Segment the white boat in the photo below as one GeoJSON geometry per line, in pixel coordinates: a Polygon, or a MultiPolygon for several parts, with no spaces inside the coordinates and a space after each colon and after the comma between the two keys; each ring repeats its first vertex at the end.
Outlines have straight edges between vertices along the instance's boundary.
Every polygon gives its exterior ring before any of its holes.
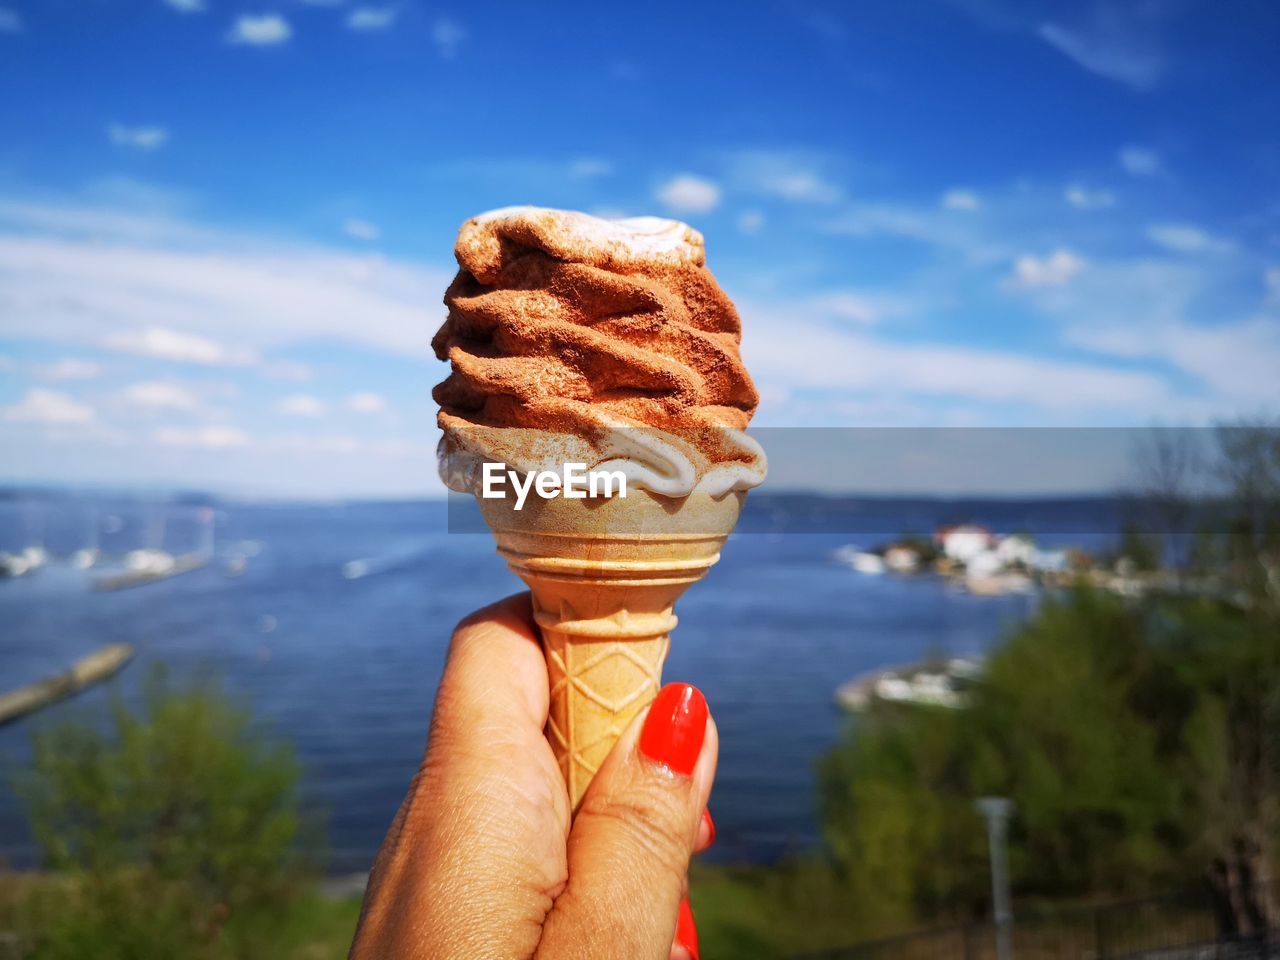
{"type": "Polygon", "coordinates": [[[886,569],[884,558],[875,553],[859,550],[850,546],[846,546],[837,549],[833,555],[836,560],[851,567],[857,572],[867,575],[878,575],[884,573],[886,569]]]}
{"type": "Polygon", "coordinates": [[[94,548],[83,548],[74,552],[71,557],[70,562],[74,568],[83,570],[93,567],[97,562],[99,558],[99,551],[94,548]]]}
{"type": "Polygon", "coordinates": [[[48,556],[47,552],[43,547],[34,545],[26,547],[22,554],[28,565],[28,571],[33,571],[45,565],[48,561],[48,556]]]}
{"type": "Polygon", "coordinates": [[[28,573],[30,569],[28,561],[22,554],[0,553],[0,577],[19,577],[28,573]]]}
{"type": "Polygon", "coordinates": [[[174,569],[176,561],[173,555],[163,550],[148,548],[132,550],[124,556],[124,566],[129,572],[162,575],[168,573],[174,569]]]}
{"type": "Polygon", "coordinates": [[[908,705],[960,709],[967,704],[967,690],[983,673],[984,663],[982,657],[952,657],[942,665],[911,664],[863,674],[841,685],[836,692],[836,700],[843,708],[856,712],[868,709],[876,700],[908,705]]]}

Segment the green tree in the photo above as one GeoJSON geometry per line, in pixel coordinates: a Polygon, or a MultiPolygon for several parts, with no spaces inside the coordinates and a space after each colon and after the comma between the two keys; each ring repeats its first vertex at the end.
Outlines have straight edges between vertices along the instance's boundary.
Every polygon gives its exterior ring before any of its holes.
{"type": "Polygon", "coordinates": [[[114,958],[260,956],[254,947],[299,889],[308,867],[299,850],[300,821],[296,793],[298,770],[291,748],[254,732],[247,710],[229,702],[216,686],[206,684],[175,692],[158,674],[148,683],[141,707],[133,711],[117,698],[112,704],[107,731],[85,723],[66,723],[35,734],[33,771],[18,785],[29,804],[34,831],[47,863],[65,882],[44,887],[30,905],[36,956],[114,958]]]}
{"type": "Polygon", "coordinates": [[[965,710],[920,709],[887,704],[856,724],[823,766],[823,806],[827,837],[852,886],[875,913],[901,927],[909,918],[964,919],[986,909],[987,869],[983,822],[974,809],[975,798],[992,793],[1012,797],[1018,810],[1010,842],[1014,887],[1023,895],[1058,896],[1145,891],[1154,884],[1179,878],[1185,867],[1175,852],[1182,844],[1186,784],[1172,773],[1183,763],[1184,733],[1196,707],[1192,690],[1159,652],[1148,646],[1146,615],[1111,596],[1082,589],[1063,602],[1048,601],[1038,616],[990,655],[984,680],[975,686],[965,710]]]}

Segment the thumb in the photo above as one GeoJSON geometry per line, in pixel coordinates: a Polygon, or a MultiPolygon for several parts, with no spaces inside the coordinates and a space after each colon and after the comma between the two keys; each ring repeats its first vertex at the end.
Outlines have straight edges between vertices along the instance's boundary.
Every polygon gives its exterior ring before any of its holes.
{"type": "Polygon", "coordinates": [[[718,749],[718,735],[701,692],[687,684],[669,684],[661,690],[641,722],[634,723],[615,746],[586,793],[568,839],[568,883],[547,918],[537,955],[542,960],[585,957],[601,960],[666,960],[670,955],[689,862],[713,781],[718,749]]]}

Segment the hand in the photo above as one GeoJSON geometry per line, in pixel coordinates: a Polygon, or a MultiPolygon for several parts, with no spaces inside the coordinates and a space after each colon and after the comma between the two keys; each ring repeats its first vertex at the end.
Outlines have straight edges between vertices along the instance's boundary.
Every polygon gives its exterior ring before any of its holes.
{"type": "Polygon", "coordinates": [[[685,888],[689,856],[711,842],[712,828],[705,811],[716,767],[718,736],[701,694],[688,684],[664,686],[655,703],[628,728],[596,776],[572,822],[566,786],[543,731],[548,716],[548,679],[527,593],[509,598],[465,619],[455,631],[438,693],[425,757],[373,866],[351,955],[355,960],[454,960],[591,958],[595,960],[697,960],[697,941],[685,888]]]}

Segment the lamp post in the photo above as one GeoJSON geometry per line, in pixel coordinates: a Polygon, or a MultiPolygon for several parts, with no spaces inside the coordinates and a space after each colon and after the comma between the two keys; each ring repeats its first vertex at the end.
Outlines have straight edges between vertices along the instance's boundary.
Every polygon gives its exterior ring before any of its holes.
{"type": "Polygon", "coordinates": [[[993,917],[996,929],[997,960],[1013,960],[1011,935],[1013,918],[1010,900],[1007,854],[1007,822],[1014,806],[1009,799],[1001,797],[983,797],[977,801],[977,807],[987,821],[991,870],[993,917]]]}

